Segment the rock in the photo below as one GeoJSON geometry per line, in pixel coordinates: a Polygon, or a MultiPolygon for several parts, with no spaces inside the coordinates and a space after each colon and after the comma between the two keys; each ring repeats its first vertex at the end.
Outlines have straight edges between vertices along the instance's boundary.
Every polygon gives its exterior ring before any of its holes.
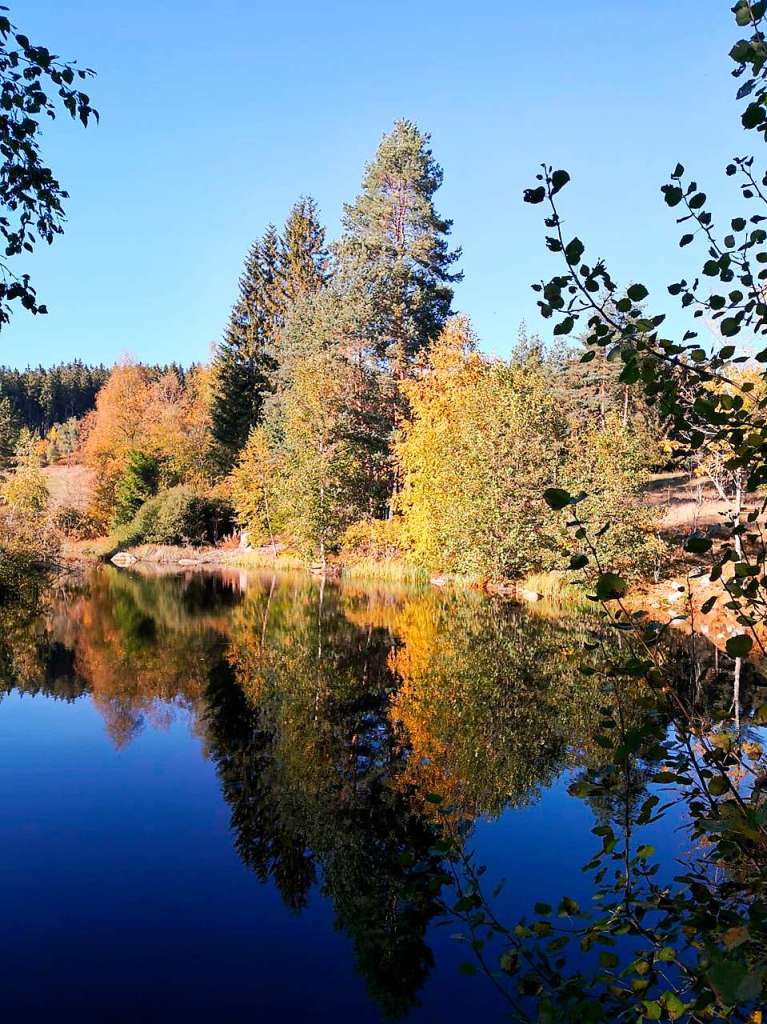
{"type": "Polygon", "coordinates": [[[517,592],[519,597],[524,600],[531,603],[539,601],[543,599],[543,595],[528,588],[520,587],[517,592]]]}
{"type": "Polygon", "coordinates": [[[245,530],[240,532],[239,548],[243,550],[250,550],[249,533],[245,530]]]}
{"type": "Polygon", "coordinates": [[[137,558],[133,555],[124,551],[118,551],[111,559],[112,563],[119,567],[124,567],[132,565],[137,562],[137,558]]]}

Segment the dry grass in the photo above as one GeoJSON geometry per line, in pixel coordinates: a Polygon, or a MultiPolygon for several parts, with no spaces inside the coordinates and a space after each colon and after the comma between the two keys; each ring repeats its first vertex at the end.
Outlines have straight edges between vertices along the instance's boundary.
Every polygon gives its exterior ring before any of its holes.
{"type": "Polygon", "coordinates": [[[53,510],[66,506],[73,507],[83,511],[88,507],[95,483],[95,472],[86,466],[80,465],[66,465],[62,464],[44,467],[42,471],[51,497],[51,506],[53,510]]]}
{"type": "Polygon", "coordinates": [[[391,559],[380,560],[372,559],[361,559],[342,565],[342,578],[379,580],[397,583],[423,583],[428,581],[429,575],[426,571],[401,560],[391,559]]]}

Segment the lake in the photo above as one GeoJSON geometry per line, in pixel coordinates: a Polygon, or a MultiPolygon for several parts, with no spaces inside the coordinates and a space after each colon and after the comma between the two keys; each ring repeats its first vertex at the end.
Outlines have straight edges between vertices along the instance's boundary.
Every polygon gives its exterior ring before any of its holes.
{"type": "MultiPolygon", "coordinates": [[[[542,606],[526,610],[472,592],[324,582],[303,575],[195,574],[148,576],[102,567],[83,580],[47,582],[29,598],[0,608],[0,756],[2,889],[0,1003],[8,1020],[442,1021],[505,1020],[508,1008],[441,904],[450,901],[438,842],[440,819],[453,821],[488,881],[494,912],[513,923],[539,899],[589,898],[589,879],[580,869],[595,849],[592,827],[616,817],[616,809],[569,796],[568,788],[587,759],[598,757],[599,683],[580,669],[587,623],[542,606]]],[[[687,837],[668,820],[648,831],[665,865],[685,852],[687,837]]]]}

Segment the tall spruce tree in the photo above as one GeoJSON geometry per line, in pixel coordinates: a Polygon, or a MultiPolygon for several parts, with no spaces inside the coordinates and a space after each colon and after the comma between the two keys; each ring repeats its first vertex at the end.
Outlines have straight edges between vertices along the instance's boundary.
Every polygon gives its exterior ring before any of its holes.
{"type": "Polygon", "coordinates": [[[279,246],[278,283],[282,316],[296,302],[318,291],[327,280],[329,269],[329,254],[325,242],[325,229],[320,223],[317,205],[313,198],[302,196],[294,205],[286,221],[279,246]]]}
{"type": "Polygon", "coordinates": [[[408,120],[397,120],[392,131],[384,136],[373,161],[366,168],[360,193],[354,203],[345,207],[342,237],[337,248],[340,284],[359,303],[361,296],[365,322],[359,326],[374,356],[387,360],[396,376],[404,376],[415,354],[428,347],[437,336],[450,313],[453,291],[451,285],[462,278],[462,274],[450,271],[460,256],[460,250],[450,250],[447,244],[452,222],[439,216],[434,206],[434,196],[444,176],[429,147],[430,137],[408,120]]]}
{"type": "Polygon", "coordinates": [[[239,284],[239,297],[232,312],[225,336],[214,365],[214,390],[212,406],[212,424],[220,468],[225,471],[231,469],[251,430],[260,420],[266,398],[274,389],[281,359],[280,333],[291,310],[297,305],[310,300],[322,287],[328,276],[329,255],[315,200],[302,196],[293,206],[281,236],[271,224],[250,249],[239,284]]]}
{"type": "Polygon", "coordinates": [[[226,331],[214,362],[214,382],[211,409],[212,429],[219,466],[224,471],[231,469],[238,454],[245,444],[251,429],[259,420],[265,399],[271,389],[271,377],[275,368],[274,346],[278,305],[276,290],[279,243],[276,232],[271,226],[262,238],[254,242],[247,256],[239,284],[239,297],[232,311],[226,331]]]}

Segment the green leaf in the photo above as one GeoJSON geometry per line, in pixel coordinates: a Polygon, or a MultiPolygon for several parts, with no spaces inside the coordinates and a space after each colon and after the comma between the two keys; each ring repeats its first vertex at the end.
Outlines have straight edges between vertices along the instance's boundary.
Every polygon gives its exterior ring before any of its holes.
{"type": "Polygon", "coordinates": [[[558,488],[549,488],[544,492],[543,497],[549,507],[555,510],[560,510],[572,503],[572,495],[566,490],[558,488]]]}
{"type": "Polygon", "coordinates": [[[648,292],[644,285],[638,283],[632,285],[627,289],[627,293],[630,299],[634,302],[639,302],[646,298],[649,293],[648,292]]]}
{"type": "Polygon", "coordinates": [[[570,560],[569,569],[576,570],[585,567],[588,563],[588,557],[583,553],[571,556],[570,560]]]}
{"type": "Polygon", "coordinates": [[[665,1009],[666,1013],[671,1021],[679,1020],[684,1013],[686,1009],[685,1005],[674,992],[668,991],[662,995],[660,1001],[665,1009]]]}
{"type": "Polygon", "coordinates": [[[716,796],[721,796],[728,792],[730,787],[726,779],[722,776],[715,776],[708,784],[708,790],[711,795],[716,796]]]}
{"type": "Polygon", "coordinates": [[[652,1001],[643,1001],[645,1015],[649,1021],[660,1021],[661,1019],[662,1009],[660,1003],[654,1000],[652,1001]]]}
{"type": "Polygon", "coordinates": [[[671,208],[677,205],[681,202],[683,195],[682,189],[678,186],[664,185],[661,190],[664,195],[665,201],[671,208]]]}
{"type": "Polygon", "coordinates": [[[726,649],[728,654],[733,658],[744,657],[748,655],[753,645],[753,640],[748,634],[739,634],[729,638],[726,643],[726,649]]]}
{"type": "Polygon", "coordinates": [[[692,534],[684,541],[684,550],[690,553],[703,554],[711,549],[713,541],[709,538],[703,536],[699,534],[692,534]]]}
{"type": "Polygon", "coordinates": [[[729,317],[722,320],[719,326],[721,334],[725,337],[730,337],[736,335],[740,330],[740,325],[739,320],[735,317],[729,317]]]}
{"type": "Polygon", "coordinates": [[[596,587],[596,595],[598,599],[602,601],[613,600],[618,598],[624,596],[628,588],[627,582],[620,576],[611,572],[601,573],[597,580],[596,587]]]}
{"type": "Polygon", "coordinates": [[[560,169],[553,172],[551,176],[552,194],[555,194],[561,190],[570,180],[570,175],[566,170],[560,169]]]}
{"type": "Polygon", "coordinates": [[[523,198],[524,202],[532,204],[538,204],[544,201],[546,197],[546,190],[544,186],[533,189],[526,189],[523,193],[523,198]]]}
{"type": "Polygon", "coordinates": [[[569,334],[572,330],[574,326],[574,319],[572,316],[568,316],[554,327],[553,334],[556,336],[569,334]]]}
{"type": "Polygon", "coordinates": [[[619,962],[619,957],[615,954],[608,951],[601,951],[599,954],[599,961],[601,966],[608,969],[615,968],[619,962]]]}
{"type": "Polygon", "coordinates": [[[565,248],[565,257],[569,265],[577,265],[581,260],[585,248],[582,242],[576,237],[569,242],[565,248]]]}
{"type": "Polygon", "coordinates": [[[741,117],[741,121],[744,128],[749,129],[757,127],[761,122],[764,116],[764,110],[760,103],[756,102],[752,102],[746,108],[741,117]]]}

